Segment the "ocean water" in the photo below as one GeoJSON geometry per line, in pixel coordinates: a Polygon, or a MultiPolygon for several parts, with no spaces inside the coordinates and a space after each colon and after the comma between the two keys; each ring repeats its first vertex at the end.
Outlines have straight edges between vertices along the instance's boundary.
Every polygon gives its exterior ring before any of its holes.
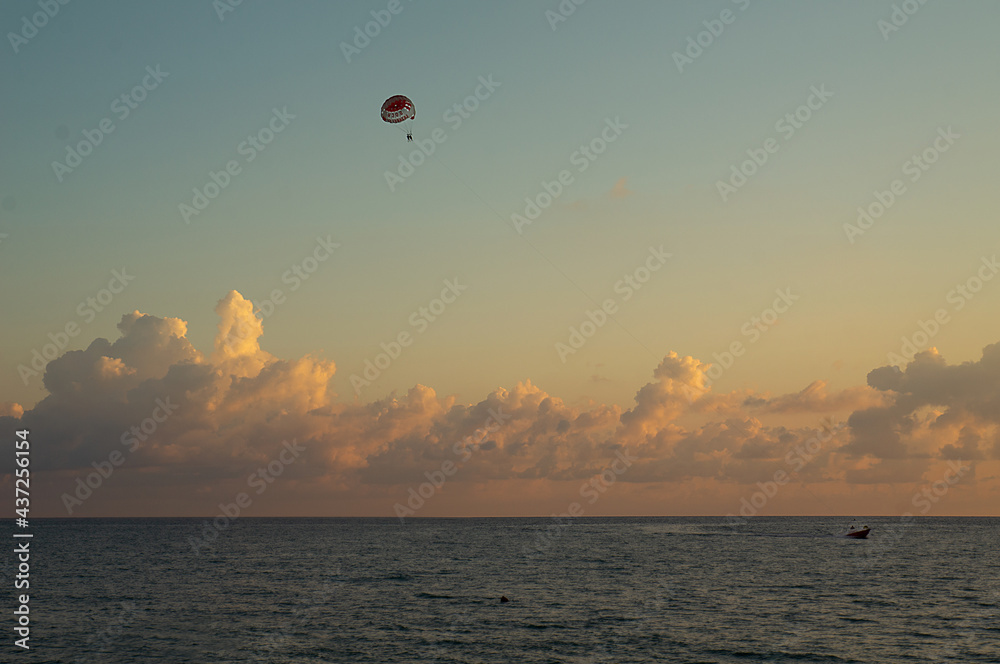
{"type": "MultiPolygon", "coordinates": [[[[240,518],[223,529],[212,544],[195,551],[190,538],[202,536],[202,519],[126,519],[34,520],[31,576],[31,651],[15,649],[9,610],[4,662],[264,662],[287,663],[337,662],[586,663],[670,662],[1000,662],[1000,518],[871,518],[871,539],[856,541],[838,537],[848,519],[788,517],[755,519],[743,525],[716,518],[583,518],[561,522],[548,518],[437,519],[269,519],[240,518]]],[[[0,561],[10,579],[12,555],[0,561]]]]}

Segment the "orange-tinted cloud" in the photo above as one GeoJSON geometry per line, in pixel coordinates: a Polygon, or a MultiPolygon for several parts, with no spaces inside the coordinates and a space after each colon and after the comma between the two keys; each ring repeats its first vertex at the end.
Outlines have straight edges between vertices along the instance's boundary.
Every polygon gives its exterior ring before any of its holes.
{"type": "Polygon", "coordinates": [[[887,396],[871,387],[863,386],[852,387],[833,394],[827,392],[825,380],[817,380],[798,393],[771,398],[750,398],[745,404],[772,413],[829,413],[851,411],[882,406],[888,402],[887,396]]]}
{"type": "MultiPolygon", "coordinates": [[[[819,380],[797,393],[772,397],[741,391],[717,394],[706,384],[706,363],[670,351],[626,408],[615,405],[570,406],[528,380],[491,392],[475,404],[463,404],[420,384],[405,393],[365,404],[340,401],[329,389],[335,363],[311,356],[284,361],[259,348],[263,322],[254,316],[251,303],[233,290],[215,307],[220,320],[212,353],[207,356],[190,345],[184,321],[133,312],[122,317],[116,342],[97,338],[86,350],[70,351],[48,364],[44,382],[49,394],[31,410],[7,404],[0,419],[4,430],[23,426],[45,444],[32,459],[35,472],[50,473],[58,493],[70,490],[75,479],[117,451],[127,457],[109,494],[132,505],[162,501],[163,491],[183,492],[189,504],[220,486],[238,486],[251,473],[279,457],[285,441],[295,440],[307,450],[303,460],[284,468],[280,484],[315,512],[315,501],[330,501],[329,513],[344,513],[337,501],[351,501],[359,514],[388,509],[410,487],[447,470],[450,483],[441,498],[441,509],[461,513],[477,491],[496,491],[498,500],[515,485],[540,496],[553,494],[553,487],[601,476],[615,459],[629,459],[622,484],[667,487],[689,497],[736,492],[782,469],[819,486],[919,481],[935,461],[997,459],[997,425],[1000,418],[1000,346],[987,347],[981,362],[949,367],[934,351],[918,355],[904,372],[884,367],[869,374],[869,384],[830,394],[819,380]],[[754,414],[815,413],[815,427],[788,427],[763,424],[754,414]],[[849,430],[819,416],[851,410],[849,430]]],[[[215,509],[211,497],[199,508],[203,514],[215,509]]],[[[621,492],[640,499],[642,488],[621,492]]],[[[103,505],[104,513],[114,513],[115,505],[103,505]]]]}
{"type": "Polygon", "coordinates": [[[22,406],[15,402],[0,402],[0,416],[9,416],[15,418],[19,418],[22,416],[24,411],[22,406]]]}
{"type": "Polygon", "coordinates": [[[1000,459],[997,436],[1000,419],[1000,343],[985,347],[980,361],[950,366],[934,347],[917,354],[904,370],[891,366],[881,367],[868,373],[868,384],[885,395],[887,403],[854,412],[849,419],[854,439],[846,450],[856,455],[871,455],[878,458],[928,457],[933,458],[1000,459]]]}
{"type": "Polygon", "coordinates": [[[621,177],[615,184],[609,192],[609,196],[612,198],[623,198],[635,193],[631,190],[627,189],[626,185],[627,181],[627,177],[621,177]]]}

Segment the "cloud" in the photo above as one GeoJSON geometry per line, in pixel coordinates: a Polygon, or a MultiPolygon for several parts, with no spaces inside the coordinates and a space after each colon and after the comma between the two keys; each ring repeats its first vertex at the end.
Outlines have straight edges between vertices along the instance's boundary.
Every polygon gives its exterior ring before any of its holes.
{"type": "Polygon", "coordinates": [[[24,411],[22,406],[15,402],[0,402],[0,417],[7,416],[14,418],[20,418],[23,414],[24,411]]]}
{"type": "Polygon", "coordinates": [[[609,192],[609,196],[612,198],[624,198],[634,193],[632,190],[627,189],[626,185],[627,179],[626,177],[622,177],[617,181],[609,192]]]}
{"type": "Polygon", "coordinates": [[[210,495],[245,484],[245,478],[279,457],[284,441],[295,440],[307,450],[304,462],[292,464],[282,473],[282,488],[313,505],[317,500],[339,514],[338,501],[367,501],[387,509],[410,487],[444,468],[456,470],[450,486],[453,510],[471,497],[471,487],[522,487],[547,496],[558,483],[587,481],[606,472],[609,463],[624,454],[632,460],[621,484],[676,483],[690,498],[759,481],[793,464],[800,480],[865,484],[914,481],[936,460],[997,458],[997,423],[1000,413],[1000,345],[986,348],[982,361],[951,367],[933,351],[918,355],[905,371],[882,367],[869,374],[869,384],[830,394],[821,380],[796,393],[773,397],[744,390],[715,394],[706,382],[707,363],[670,351],[627,406],[595,404],[572,407],[527,379],[465,405],[422,384],[372,403],[342,402],[328,388],[336,369],[334,362],[310,355],[285,361],[260,348],[263,327],[247,298],[232,290],[216,306],[219,323],[211,354],[203,354],[188,341],[185,321],[135,312],[122,316],[117,340],[96,339],[84,350],[68,352],[48,364],[44,380],[48,395],[30,410],[13,403],[0,406],[0,426],[30,429],[35,440],[46,441],[33,458],[33,470],[51,476],[56,496],[71,489],[75,480],[117,451],[127,457],[108,494],[120,502],[100,508],[114,514],[125,504],[153,509],[171,491],[201,514],[215,509],[210,495]],[[765,425],[756,415],[817,414],[814,426],[765,425]],[[840,429],[818,416],[852,410],[849,429],[840,429]],[[821,425],[834,432],[814,446],[821,425]]]}
{"type": "Polygon", "coordinates": [[[197,468],[194,475],[226,474],[238,460],[259,460],[303,428],[295,419],[308,416],[309,411],[327,403],[327,384],[334,371],[334,364],[309,357],[290,362],[280,361],[259,349],[260,321],[253,315],[251,304],[234,291],[219,303],[220,325],[213,355],[208,359],[188,342],[185,321],[133,312],[124,316],[118,326],[122,336],[113,343],[96,338],[86,350],[68,352],[49,363],[43,380],[49,395],[19,418],[22,425],[46,443],[46,453],[35,457],[38,469],[81,469],[121,448],[131,429],[151,417],[161,399],[176,407],[177,414],[166,419],[130,457],[129,468],[197,468]],[[242,330],[239,339],[232,332],[242,330]]]}
{"type": "Polygon", "coordinates": [[[940,459],[999,459],[1000,453],[997,443],[998,426],[1000,422],[1000,343],[984,347],[981,360],[950,366],[935,348],[916,354],[904,371],[890,365],[875,369],[868,374],[868,385],[883,393],[886,403],[854,412],[849,419],[853,440],[845,451],[858,456],[870,455],[882,459],[921,457],[940,459]]]}
{"type": "Polygon", "coordinates": [[[750,398],[744,404],[772,413],[826,413],[850,411],[878,407],[884,405],[889,399],[873,387],[863,386],[852,387],[833,394],[827,393],[827,383],[822,380],[816,380],[800,392],[773,398],[750,398]]]}
{"type": "Polygon", "coordinates": [[[216,305],[215,312],[220,318],[211,361],[215,364],[222,366],[231,373],[242,376],[254,375],[276,358],[260,349],[258,338],[263,334],[263,320],[253,315],[253,303],[245,299],[236,291],[232,291],[216,305]]]}

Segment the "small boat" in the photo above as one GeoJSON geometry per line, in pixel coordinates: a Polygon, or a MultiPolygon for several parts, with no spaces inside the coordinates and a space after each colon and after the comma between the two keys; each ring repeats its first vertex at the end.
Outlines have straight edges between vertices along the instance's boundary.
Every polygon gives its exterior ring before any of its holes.
{"type": "Polygon", "coordinates": [[[849,527],[847,532],[844,536],[849,538],[860,539],[866,539],[871,529],[867,525],[859,527],[852,523],[849,527]]]}

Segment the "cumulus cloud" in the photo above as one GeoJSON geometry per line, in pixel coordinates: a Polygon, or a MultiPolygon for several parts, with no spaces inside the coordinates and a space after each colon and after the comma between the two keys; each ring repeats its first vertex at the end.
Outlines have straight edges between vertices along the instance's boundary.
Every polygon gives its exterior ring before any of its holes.
{"type": "Polygon", "coordinates": [[[74,478],[117,451],[127,455],[119,481],[132,501],[159,494],[156,487],[205,491],[219,482],[236,481],[278,457],[284,441],[296,440],[307,450],[304,461],[288,468],[281,482],[312,497],[350,496],[382,501],[440,468],[456,468],[455,482],[466,486],[582,481],[600,474],[621,454],[632,460],[622,483],[696,482],[700,491],[710,491],[710,482],[734,485],[754,483],[780,468],[791,469],[810,481],[871,483],[913,480],[930,459],[997,458],[997,427],[1000,407],[1000,346],[988,346],[980,362],[950,367],[933,351],[918,355],[905,371],[877,369],[869,375],[869,385],[832,393],[818,380],[797,393],[773,397],[744,390],[718,394],[707,383],[705,362],[673,352],[664,357],[627,409],[616,405],[571,406],[527,379],[508,388],[498,388],[475,403],[464,404],[418,383],[403,394],[368,403],[340,400],[329,390],[336,364],[312,355],[286,361],[261,349],[262,322],[247,299],[232,290],[215,307],[220,320],[212,351],[207,355],[191,346],[185,321],[134,312],[121,317],[118,340],[95,339],[85,350],[71,351],[49,363],[44,380],[48,395],[30,410],[15,404],[0,404],[0,426],[29,428],[45,445],[32,460],[35,471],[55,473],[69,489],[74,478]],[[816,413],[815,427],[764,425],[757,415],[816,413]],[[854,409],[848,429],[838,430],[819,416],[854,409]],[[832,432],[815,445],[821,425],[832,432]]]}
{"type": "Polygon", "coordinates": [[[244,298],[236,291],[232,291],[216,305],[215,312],[219,317],[218,330],[211,359],[214,364],[224,367],[231,374],[242,376],[256,375],[264,367],[276,358],[261,350],[258,339],[263,333],[263,321],[253,315],[253,303],[244,298]]]}
{"type": "Polygon", "coordinates": [[[1000,422],[1000,343],[984,347],[981,360],[950,366],[935,348],[916,354],[904,370],[891,366],[880,367],[870,372],[867,379],[869,386],[882,393],[885,403],[856,411],[848,419],[854,438],[845,450],[853,455],[887,459],[919,458],[976,460],[1000,458],[997,442],[998,426],[1000,422]]]}
{"type": "Polygon", "coordinates": [[[113,343],[97,338],[84,350],[69,352],[49,363],[43,382],[49,394],[33,408],[20,414],[20,424],[46,443],[45,453],[35,458],[38,470],[85,468],[116,450],[132,448],[133,429],[153,416],[163,417],[162,401],[170,405],[170,416],[157,423],[155,435],[147,434],[128,461],[130,469],[187,467],[194,477],[226,472],[239,460],[263,459],[284,440],[303,430],[296,418],[306,417],[309,411],[327,403],[327,384],[334,371],[334,363],[307,357],[291,362],[281,361],[259,349],[260,321],[253,315],[251,303],[233,290],[217,307],[221,321],[213,355],[207,358],[189,343],[185,321],[133,312],[124,316],[118,326],[122,336],[113,343]]]}
{"type": "Polygon", "coordinates": [[[20,404],[13,402],[0,402],[0,417],[7,416],[14,418],[20,418],[23,414],[23,408],[20,404]]]}
{"type": "Polygon", "coordinates": [[[827,390],[827,383],[822,380],[816,380],[801,391],[797,393],[772,398],[752,397],[745,400],[745,405],[761,409],[766,412],[775,413],[827,413],[851,411],[883,406],[889,399],[872,386],[856,386],[831,394],[827,390]]]}

